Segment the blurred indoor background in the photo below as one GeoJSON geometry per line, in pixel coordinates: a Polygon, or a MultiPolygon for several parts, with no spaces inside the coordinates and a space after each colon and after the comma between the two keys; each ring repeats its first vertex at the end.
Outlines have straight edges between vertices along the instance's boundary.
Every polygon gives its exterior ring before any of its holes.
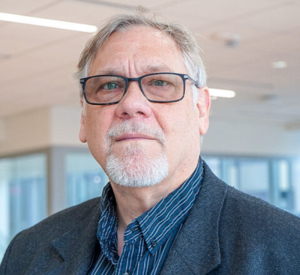
{"type": "Polygon", "coordinates": [[[217,175],[236,188],[265,200],[296,215],[300,215],[300,18],[300,0],[208,0],[112,0],[0,0],[0,259],[12,237],[21,230],[38,222],[53,213],[99,195],[108,179],[90,154],[86,146],[79,142],[78,133],[80,122],[79,86],[73,76],[79,56],[86,42],[94,33],[88,32],[44,27],[5,21],[8,14],[20,15],[99,26],[109,17],[117,13],[132,12],[140,6],[157,13],[159,18],[184,24],[194,33],[202,50],[202,55],[209,77],[208,86],[212,88],[232,90],[237,94],[233,99],[213,96],[210,129],[204,140],[202,155],[217,175]]]}

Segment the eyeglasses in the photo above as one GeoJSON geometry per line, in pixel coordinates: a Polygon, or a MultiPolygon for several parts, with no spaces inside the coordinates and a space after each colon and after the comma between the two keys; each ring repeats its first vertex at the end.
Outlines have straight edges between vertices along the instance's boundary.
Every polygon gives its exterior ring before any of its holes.
{"type": "Polygon", "coordinates": [[[149,74],[136,78],[129,78],[117,75],[97,75],[79,79],[82,86],[84,97],[87,103],[94,105],[107,105],[116,104],[121,101],[128,89],[129,82],[133,81],[137,81],[141,91],[148,101],[158,103],[165,103],[176,102],[182,100],[185,94],[186,80],[191,80],[197,87],[196,81],[186,74],[172,73],[162,72],[164,73],[155,73],[149,74]]]}

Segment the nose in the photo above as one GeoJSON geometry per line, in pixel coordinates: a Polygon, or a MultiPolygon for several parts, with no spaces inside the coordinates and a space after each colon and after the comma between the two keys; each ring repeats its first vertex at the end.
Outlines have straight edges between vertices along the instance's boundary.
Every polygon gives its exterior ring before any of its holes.
{"type": "Polygon", "coordinates": [[[126,93],[122,99],[117,105],[116,113],[119,118],[125,119],[143,117],[149,117],[151,114],[151,110],[150,103],[143,94],[139,86],[138,82],[134,81],[130,81],[132,82],[129,82],[128,88],[126,93]]]}

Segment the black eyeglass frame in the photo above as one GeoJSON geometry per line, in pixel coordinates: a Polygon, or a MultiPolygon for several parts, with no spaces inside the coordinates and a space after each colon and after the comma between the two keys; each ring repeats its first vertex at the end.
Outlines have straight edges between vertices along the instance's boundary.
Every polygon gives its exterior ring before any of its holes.
{"type": "Polygon", "coordinates": [[[82,85],[82,89],[85,100],[88,104],[95,105],[111,105],[119,103],[123,98],[127,92],[129,84],[129,82],[133,81],[137,81],[139,85],[140,89],[142,93],[149,102],[160,103],[168,103],[177,102],[183,99],[185,95],[186,80],[191,80],[196,87],[198,87],[197,82],[193,79],[187,74],[174,73],[170,72],[161,72],[159,73],[154,73],[148,74],[135,78],[129,78],[119,75],[113,75],[109,74],[103,75],[96,75],[88,77],[82,78],[80,80],[80,84],[82,85]],[[181,77],[183,81],[183,94],[181,98],[175,100],[167,101],[160,101],[152,100],[148,99],[143,90],[141,80],[146,77],[154,75],[160,75],[163,74],[167,74],[176,75],[181,77]],[[106,103],[95,103],[88,101],[85,90],[86,83],[89,79],[93,78],[103,76],[107,77],[109,76],[122,78],[125,82],[125,87],[124,92],[120,100],[112,102],[106,103]]]}

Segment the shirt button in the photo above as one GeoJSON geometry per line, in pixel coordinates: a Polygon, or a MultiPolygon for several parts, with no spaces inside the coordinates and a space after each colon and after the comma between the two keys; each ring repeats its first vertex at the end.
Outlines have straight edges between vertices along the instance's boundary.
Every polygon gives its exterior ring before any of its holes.
{"type": "Polygon", "coordinates": [[[122,274],[124,275],[129,275],[129,272],[125,272],[125,273],[122,274]]]}
{"type": "Polygon", "coordinates": [[[157,242],[156,241],[152,241],[151,244],[151,245],[153,248],[157,246],[157,242]]]}

